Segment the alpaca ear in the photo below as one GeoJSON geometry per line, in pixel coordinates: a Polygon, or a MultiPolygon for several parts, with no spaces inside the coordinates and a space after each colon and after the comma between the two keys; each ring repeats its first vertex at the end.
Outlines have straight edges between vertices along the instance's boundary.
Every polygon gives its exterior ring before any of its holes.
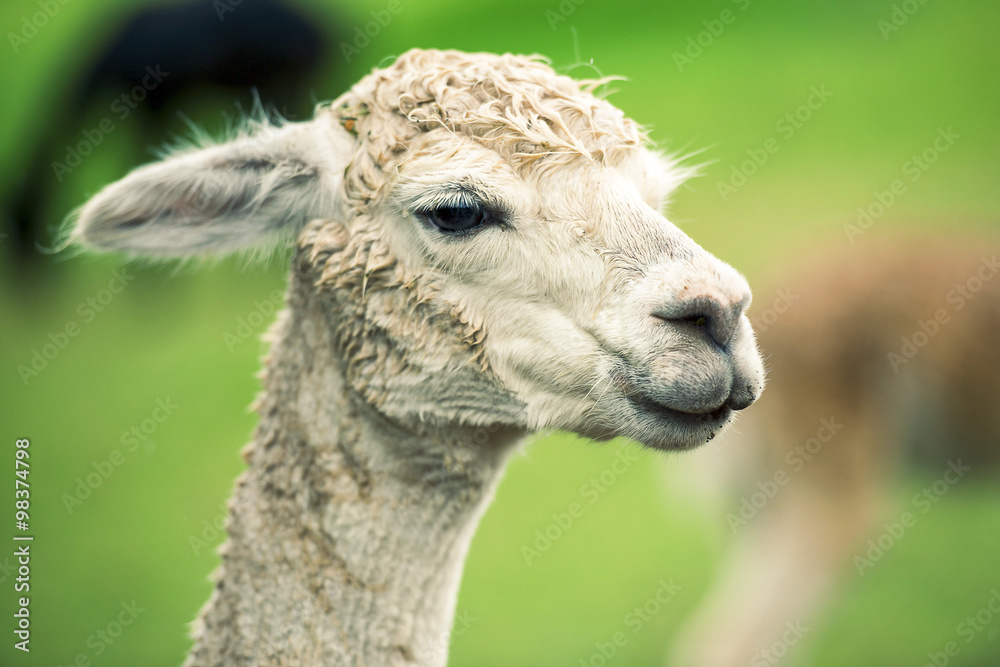
{"type": "Polygon", "coordinates": [[[121,251],[158,256],[183,256],[232,251],[294,236],[310,218],[327,216],[333,211],[338,185],[355,144],[344,129],[323,117],[308,122],[287,124],[283,127],[263,126],[251,134],[220,145],[182,151],[153,164],[138,168],[122,179],[102,189],[80,210],[71,236],[74,241],[100,250],[121,251]]]}

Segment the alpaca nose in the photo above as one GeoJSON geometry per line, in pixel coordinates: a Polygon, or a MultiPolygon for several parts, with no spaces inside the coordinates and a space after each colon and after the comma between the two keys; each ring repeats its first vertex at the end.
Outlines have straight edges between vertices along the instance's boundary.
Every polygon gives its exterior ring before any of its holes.
{"type": "Polygon", "coordinates": [[[736,295],[734,299],[724,299],[722,295],[706,294],[685,298],[656,308],[652,313],[654,317],[673,324],[685,324],[701,330],[720,348],[727,348],[736,331],[742,315],[750,303],[750,292],[746,291],[736,295]]]}

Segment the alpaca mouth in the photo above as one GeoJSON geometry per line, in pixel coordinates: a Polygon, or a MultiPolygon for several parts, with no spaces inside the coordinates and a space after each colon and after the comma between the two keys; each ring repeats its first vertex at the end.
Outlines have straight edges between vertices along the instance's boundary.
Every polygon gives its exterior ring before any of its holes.
{"type": "Polygon", "coordinates": [[[728,397],[714,404],[706,396],[704,407],[697,405],[696,401],[687,400],[690,405],[683,409],[664,403],[661,393],[650,391],[642,376],[636,377],[633,369],[622,363],[612,369],[610,379],[617,389],[625,409],[615,419],[618,423],[617,434],[629,437],[650,448],[671,451],[694,449],[714,439],[732,419],[735,410],[728,397]]]}
{"type": "Polygon", "coordinates": [[[626,429],[629,435],[641,443],[654,449],[679,451],[696,448],[715,438],[732,419],[735,411],[727,401],[715,407],[707,406],[704,410],[694,411],[679,409],[666,404],[619,376],[619,387],[632,415],[627,421],[632,423],[632,427],[626,429]]]}
{"type": "Polygon", "coordinates": [[[685,410],[665,404],[642,389],[634,379],[629,377],[623,368],[612,373],[612,378],[634,411],[650,420],[667,424],[697,433],[700,432],[706,435],[706,441],[711,439],[732,417],[734,409],[725,401],[715,407],[707,406],[699,411],[685,410]]]}
{"type": "Polygon", "coordinates": [[[658,402],[648,396],[632,394],[628,396],[629,401],[641,412],[653,415],[661,419],[667,419],[673,423],[694,428],[721,425],[728,422],[734,411],[728,405],[724,404],[710,411],[698,412],[691,412],[679,410],[658,402]]]}

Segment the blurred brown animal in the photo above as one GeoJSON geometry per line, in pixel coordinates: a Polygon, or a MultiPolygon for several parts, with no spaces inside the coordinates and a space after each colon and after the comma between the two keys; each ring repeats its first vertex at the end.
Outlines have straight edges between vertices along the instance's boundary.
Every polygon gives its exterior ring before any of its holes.
{"type": "Polygon", "coordinates": [[[997,238],[957,241],[949,237],[862,238],[854,245],[834,244],[834,250],[806,259],[800,268],[779,278],[779,293],[755,286],[759,304],[751,313],[769,369],[768,389],[738,427],[733,444],[706,454],[741,469],[743,500],[725,518],[738,538],[704,602],[678,636],[669,663],[678,667],[720,667],[788,664],[802,630],[819,615],[839,576],[877,566],[866,559],[866,544],[885,519],[885,495],[897,467],[919,461],[950,482],[997,459],[1000,441],[1000,243],[997,238]],[[767,294],[783,294],[768,313],[767,294]],[[738,460],[741,453],[754,459],[750,465],[738,460]]]}

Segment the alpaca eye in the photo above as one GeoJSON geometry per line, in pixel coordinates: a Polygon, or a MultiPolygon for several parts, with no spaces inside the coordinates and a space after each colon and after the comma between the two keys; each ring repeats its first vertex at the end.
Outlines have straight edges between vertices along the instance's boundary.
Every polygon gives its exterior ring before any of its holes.
{"type": "Polygon", "coordinates": [[[458,206],[454,207],[441,207],[422,213],[424,218],[443,231],[450,232],[467,232],[483,225],[489,220],[489,214],[483,208],[471,206],[458,206]]]}

